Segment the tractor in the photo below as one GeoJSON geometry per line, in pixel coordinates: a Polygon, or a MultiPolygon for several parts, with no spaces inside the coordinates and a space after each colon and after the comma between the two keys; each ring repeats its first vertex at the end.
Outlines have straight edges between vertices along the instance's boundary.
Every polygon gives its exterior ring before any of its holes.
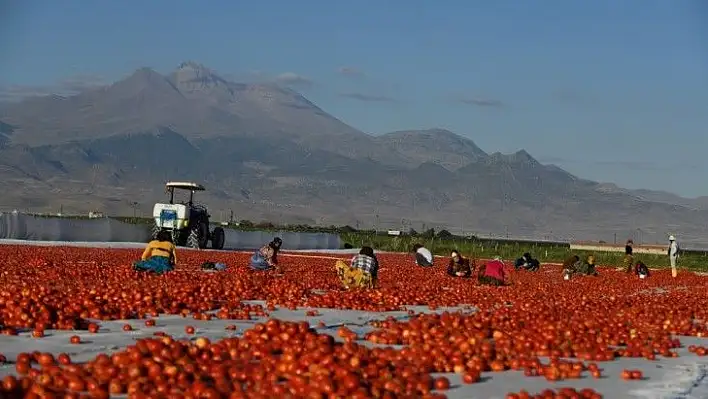
{"type": "Polygon", "coordinates": [[[225,235],[223,228],[217,226],[210,232],[210,216],[206,207],[193,201],[195,192],[205,190],[203,185],[191,182],[167,182],[165,186],[169,199],[169,203],[155,203],[153,210],[153,216],[155,223],[153,230],[153,238],[161,231],[170,231],[175,245],[202,249],[206,248],[210,240],[212,249],[224,249],[225,235]],[[179,202],[175,201],[175,190],[189,191],[188,200],[179,202]]]}

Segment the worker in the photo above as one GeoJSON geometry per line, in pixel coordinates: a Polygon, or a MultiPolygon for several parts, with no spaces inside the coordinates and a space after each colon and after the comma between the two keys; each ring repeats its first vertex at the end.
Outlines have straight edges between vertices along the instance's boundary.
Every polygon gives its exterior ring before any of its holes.
{"type": "Polygon", "coordinates": [[[670,262],[672,273],[672,277],[677,277],[677,263],[679,255],[680,248],[678,243],[673,235],[669,235],[669,243],[668,254],[670,262]]]}
{"type": "Polygon", "coordinates": [[[149,242],[142,255],[140,261],[135,262],[133,266],[134,270],[144,272],[150,272],[158,274],[162,274],[173,270],[176,263],[176,248],[172,240],[170,232],[163,230],[157,234],[155,239],[149,242]]]}
{"type": "Polygon", "coordinates": [[[525,252],[521,258],[516,259],[514,266],[516,270],[522,269],[532,271],[538,271],[540,267],[540,262],[536,259],[533,258],[529,252],[525,252]]]}
{"type": "Polygon", "coordinates": [[[254,270],[262,271],[267,270],[274,269],[277,271],[281,271],[278,264],[278,260],[277,256],[282,245],[282,239],[276,236],[271,242],[265,245],[255,252],[250,259],[250,267],[254,270]]]}
{"type": "Polygon", "coordinates": [[[471,277],[473,267],[471,267],[469,259],[462,256],[456,249],[451,252],[449,263],[447,270],[447,274],[453,277],[471,277]]]}
{"type": "Polygon", "coordinates": [[[578,256],[578,260],[575,262],[568,268],[564,270],[564,278],[568,279],[575,275],[597,276],[598,274],[596,270],[595,261],[594,255],[589,255],[585,261],[581,261],[578,256]]]}
{"type": "Polygon", "coordinates": [[[622,262],[622,265],[615,270],[619,271],[623,271],[626,273],[631,273],[634,265],[633,248],[632,244],[628,243],[625,247],[625,255],[622,262]]]}
{"type": "Polygon", "coordinates": [[[425,267],[429,267],[433,266],[433,256],[431,252],[421,244],[415,244],[412,249],[415,257],[416,263],[419,266],[425,267]]]}
{"type": "Polygon", "coordinates": [[[570,278],[574,272],[574,267],[575,263],[580,261],[580,257],[577,255],[572,255],[572,256],[564,260],[563,264],[562,265],[562,272],[565,280],[571,279],[570,278]]]}
{"type": "Polygon", "coordinates": [[[335,265],[338,277],[345,289],[354,288],[373,288],[377,285],[379,264],[372,247],[365,246],[360,249],[358,254],[353,257],[348,266],[343,260],[338,260],[335,265]]]}
{"type": "Polygon", "coordinates": [[[504,263],[500,257],[495,257],[492,261],[488,262],[480,267],[478,278],[478,282],[483,285],[503,286],[507,285],[506,280],[506,274],[504,268],[504,263]]]}
{"type": "Polygon", "coordinates": [[[639,277],[643,279],[649,276],[649,270],[648,268],[643,262],[639,261],[638,263],[637,261],[635,268],[635,272],[639,277]]]}

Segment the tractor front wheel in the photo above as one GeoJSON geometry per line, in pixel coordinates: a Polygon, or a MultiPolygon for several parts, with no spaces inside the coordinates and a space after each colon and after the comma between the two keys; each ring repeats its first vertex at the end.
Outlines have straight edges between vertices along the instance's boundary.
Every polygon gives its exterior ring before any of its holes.
{"type": "Polygon", "coordinates": [[[205,222],[199,222],[194,226],[190,229],[190,233],[187,239],[187,247],[198,249],[202,249],[206,248],[209,237],[208,226],[205,222]]]}

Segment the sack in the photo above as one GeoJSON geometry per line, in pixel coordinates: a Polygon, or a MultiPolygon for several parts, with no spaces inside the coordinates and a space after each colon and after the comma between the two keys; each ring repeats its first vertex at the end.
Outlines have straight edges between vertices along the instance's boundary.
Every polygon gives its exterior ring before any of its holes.
{"type": "Polygon", "coordinates": [[[256,251],[250,260],[250,267],[255,270],[260,270],[260,271],[269,269],[270,267],[264,256],[259,252],[261,251],[256,251]]]}
{"type": "Polygon", "coordinates": [[[208,261],[206,262],[205,262],[201,265],[201,269],[204,271],[222,271],[226,269],[226,265],[222,263],[216,263],[208,261]]]}

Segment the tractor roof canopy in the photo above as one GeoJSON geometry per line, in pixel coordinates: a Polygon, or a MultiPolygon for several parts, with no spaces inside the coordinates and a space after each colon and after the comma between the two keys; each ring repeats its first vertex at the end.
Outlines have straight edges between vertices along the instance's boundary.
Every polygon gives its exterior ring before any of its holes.
{"type": "Polygon", "coordinates": [[[197,183],[191,182],[166,182],[166,189],[179,189],[193,191],[203,191],[206,189],[202,185],[197,183]]]}

